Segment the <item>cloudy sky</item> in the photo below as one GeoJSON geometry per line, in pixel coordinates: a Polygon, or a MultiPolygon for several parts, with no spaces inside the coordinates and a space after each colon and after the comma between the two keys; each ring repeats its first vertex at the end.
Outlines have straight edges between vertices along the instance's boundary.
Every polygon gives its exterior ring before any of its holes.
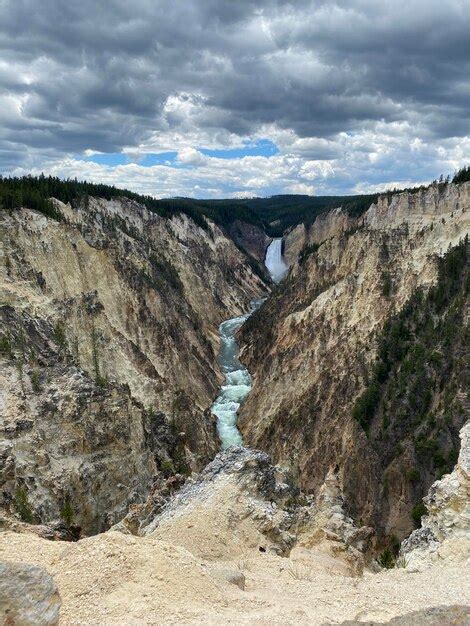
{"type": "Polygon", "coordinates": [[[111,183],[158,196],[223,197],[284,193],[354,193],[429,181],[470,161],[470,0],[195,0],[0,0],[0,171],[4,174],[49,173],[111,183]]]}

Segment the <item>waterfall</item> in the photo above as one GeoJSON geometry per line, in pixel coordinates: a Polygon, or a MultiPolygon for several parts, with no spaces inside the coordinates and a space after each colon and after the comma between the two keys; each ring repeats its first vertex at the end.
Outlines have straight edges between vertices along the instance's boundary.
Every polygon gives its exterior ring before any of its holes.
{"type": "MultiPolygon", "coordinates": [[[[242,437],[237,427],[237,417],[239,408],[251,390],[252,382],[249,372],[240,362],[238,356],[238,346],[236,340],[236,332],[248,318],[262,303],[263,299],[252,302],[251,311],[247,314],[224,321],[219,328],[221,343],[220,351],[218,359],[220,367],[225,377],[225,382],[221,387],[218,395],[211,408],[212,412],[217,418],[217,428],[223,449],[233,446],[239,446],[243,445],[242,437]]],[[[282,256],[282,238],[274,238],[266,250],[265,264],[273,281],[277,283],[283,278],[289,268],[282,256]]]]}
{"type": "Polygon", "coordinates": [[[266,250],[265,265],[273,281],[277,283],[280,282],[288,270],[288,266],[282,255],[282,238],[274,238],[266,250]]]}

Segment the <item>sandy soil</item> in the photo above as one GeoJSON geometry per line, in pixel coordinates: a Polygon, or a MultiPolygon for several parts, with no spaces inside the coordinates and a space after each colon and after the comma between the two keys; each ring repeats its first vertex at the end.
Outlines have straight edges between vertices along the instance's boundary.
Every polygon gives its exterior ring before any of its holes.
{"type": "Polygon", "coordinates": [[[0,560],[27,562],[45,567],[55,578],[62,598],[61,621],[62,625],[153,624],[251,624],[270,625],[339,623],[347,619],[367,619],[384,620],[430,606],[464,604],[470,604],[470,568],[468,562],[440,562],[419,573],[398,568],[357,578],[345,575],[344,563],[316,550],[294,550],[290,559],[252,550],[231,561],[206,561],[193,555],[185,548],[173,545],[150,536],[138,538],[116,532],[110,532],[75,543],[51,542],[27,533],[3,532],[0,536],[0,560]],[[232,573],[239,576],[241,572],[246,576],[245,590],[226,580],[232,573]]]}

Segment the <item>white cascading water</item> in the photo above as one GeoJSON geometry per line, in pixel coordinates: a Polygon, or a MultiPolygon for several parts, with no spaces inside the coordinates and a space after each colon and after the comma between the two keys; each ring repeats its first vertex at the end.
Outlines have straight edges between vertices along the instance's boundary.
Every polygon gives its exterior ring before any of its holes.
{"type": "MultiPolygon", "coordinates": [[[[212,407],[212,412],[217,418],[217,429],[222,445],[222,449],[243,445],[243,440],[237,426],[237,417],[239,408],[251,390],[252,380],[248,371],[240,362],[238,356],[238,347],[235,336],[237,331],[248,318],[262,304],[263,298],[252,302],[251,310],[247,314],[230,319],[222,323],[219,327],[221,342],[220,353],[218,359],[221,369],[225,376],[225,381],[212,407]]],[[[288,270],[288,266],[282,256],[282,238],[274,238],[266,250],[265,264],[273,281],[277,283],[282,279],[288,270]]]]}
{"type": "Polygon", "coordinates": [[[276,283],[280,282],[288,270],[288,266],[282,255],[282,238],[274,238],[266,250],[265,265],[273,281],[276,283]]]}
{"type": "Polygon", "coordinates": [[[238,358],[238,347],[235,337],[236,332],[254,311],[259,307],[263,300],[252,301],[252,306],[249,313],[225,321],[219,327],[221,342],[220,353],[218,359],[221,369],[225,376],[225,384],[221,387],[220,392],[212,406],[212,412],[217,418],[217,428],[223,449],[233,446],[239,446],[243,445],[242,437],[236,425],[238,411],[243,401],[250,391],[252,382],[251,377],[247,369],[243,367],[238,358]]]}

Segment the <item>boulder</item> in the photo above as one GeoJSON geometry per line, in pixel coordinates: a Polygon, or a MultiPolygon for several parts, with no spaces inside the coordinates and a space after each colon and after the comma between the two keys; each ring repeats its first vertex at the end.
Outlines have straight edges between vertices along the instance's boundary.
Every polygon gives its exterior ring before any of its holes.
{"type": "Polygon", "coordinates": [[[45,569],[28,564],[12,563],[0,563],[0,616],[4,624],[10,626],[53,626],[58,624],[61,601],[57,587],[53,579],[45,569]]]}

